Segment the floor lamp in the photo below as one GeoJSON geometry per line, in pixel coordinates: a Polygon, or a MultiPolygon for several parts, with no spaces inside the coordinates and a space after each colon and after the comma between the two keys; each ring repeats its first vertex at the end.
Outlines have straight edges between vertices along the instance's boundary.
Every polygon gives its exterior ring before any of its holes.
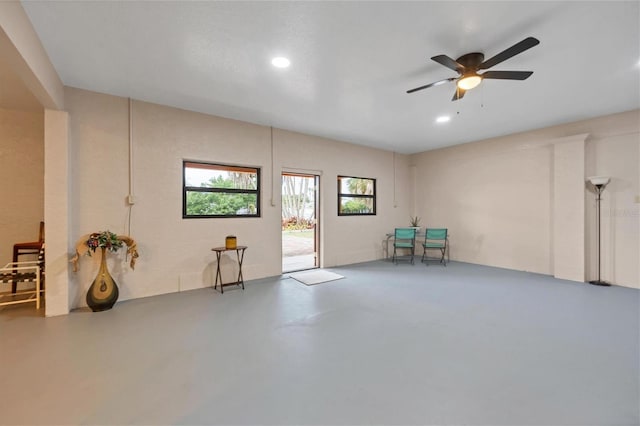
{"type": "Polygon", "coordinates": [[[590,284],[602,286],[608,286],[612,285],[601,279],[601,194],[602,192],[610,181],[609,177],[598,176],[588,177],[588,181],[595,187],[597,196],[596,201],[596,212],[597,234],[597,243],[598,261],[597,266],[598,276],[597,280],[588,281],[590,284]]]}

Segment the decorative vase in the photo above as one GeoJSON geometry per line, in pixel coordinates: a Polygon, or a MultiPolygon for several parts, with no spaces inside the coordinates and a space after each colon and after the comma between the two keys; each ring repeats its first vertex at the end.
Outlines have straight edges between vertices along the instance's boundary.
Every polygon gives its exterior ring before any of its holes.
{"type": "Polygon", "coordinates": [[[111,309],[118,299],[119,294],[119,290],[117,285],[113,278],[108,271],[106,260],[106,252],[105,248],[101,248],[101,264],[97,275],[90,287],[87,293],[86,298],[87,305],[91,308],[93,312],[97,312],[111,309]]]}

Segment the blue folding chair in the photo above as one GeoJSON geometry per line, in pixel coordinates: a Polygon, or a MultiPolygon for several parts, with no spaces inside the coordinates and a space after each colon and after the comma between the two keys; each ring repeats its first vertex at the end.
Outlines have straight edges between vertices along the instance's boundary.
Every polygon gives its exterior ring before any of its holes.
{"type": "Polygon", "coordinates": [[[446,266],[445,254],[448,248],[447,246],[448,238],[448,230],[445,228],[427,228],[425,234],[425,239],[422,245],[423,247],[423,253],[422,257],[421,262],[425,262],[427,259],[427,250],[439,250],[441,255],[440,259],[440,263],[442,263],[446,266]]]}
{"type": "Polygon", "coordinates": [[[410,249],[410,261],[412,265],[414,261],[416,228],[395,228],[394,241],[394,245],[393,260],[394,264],[397,264],[397,249],[410,249]]]}

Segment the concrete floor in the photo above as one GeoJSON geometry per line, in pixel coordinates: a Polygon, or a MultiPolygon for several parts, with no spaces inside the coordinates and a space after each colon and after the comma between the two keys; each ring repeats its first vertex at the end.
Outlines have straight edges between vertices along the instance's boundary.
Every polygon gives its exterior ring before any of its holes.
{"type": "Polygon", "coordinates": [[[248,282],[245,291],[231,287],[223,294],[205,289],[116,303],[114,309],[100,313],[81,311],[62,317],[42,318],[32,309],[5,308],[0,313],[0,424],[323,424],[610,425],[639,425],[640,371],[640,291],[617,287],[598,287],[539,275],[453,262],[446,267],[402,264],[378,261],[330,269],[346,278],[309,287],[285,276],[248,282]]]}
{"type": "Polygon", "coordinates": [[[303,255],[283,257],[282,262],[282,269],[283,273],[285,273],[304,270],[316,268],[315,263],[315,257],[312,253],[308,255],[303,255]]]}
{"type": "Polygon", "coordinates": [[[298,237],[295,232],[286,232],[282,231],[282,272],[289,272],[315,268],[316,266],[316,261],[314,253],[314,240],[311,238],[298,237]]]}

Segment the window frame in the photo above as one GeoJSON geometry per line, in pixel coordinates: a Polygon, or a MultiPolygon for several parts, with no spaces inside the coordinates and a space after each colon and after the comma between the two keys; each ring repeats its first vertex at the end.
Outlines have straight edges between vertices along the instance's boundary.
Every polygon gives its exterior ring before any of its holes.
{"type": "Polygon", "coordinates": [[[360,177],[343,175],[337,175],[337,210],[338,216],[375,216],[377,213],[377,179],[373,178],[360,177]],[[373,182],[373,195],[342,193],[341,190],[341,182],[344,178],[369,180],[373,182]],[[341,212],[342,198],[349,198],[372,199],[373,203],[372,212],[368,213],[349,213],[341,212]]]}
{"type": "Polygon", "coordinates": [[[182,165],[182,219],[189,219],[226,218],[257,218],[261,217],[261,167],[249,166],[193,160],[183,160],[182,165]],[[253,214],[244,214],[240,215],[236,214],[216,215],[201,215],[187,214],[187,192],[215,193],[230,194],[256,194],[256,212],[253,214]],[[198,165],[211,166],[201,168],[210,168],[214,170],[221,170],[247,172],[256,174],[256,189],[217,188],[209,187],[195,187],[186,185],[186,170],[189,165],[198,165]]]}

